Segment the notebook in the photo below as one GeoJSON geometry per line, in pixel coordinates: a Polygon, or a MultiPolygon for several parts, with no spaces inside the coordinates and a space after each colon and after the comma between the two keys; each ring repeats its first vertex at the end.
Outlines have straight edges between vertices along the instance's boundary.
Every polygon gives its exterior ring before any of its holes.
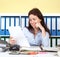
{"type": "Polygon", "coordinates": [[[9,27],[10,36],[11,36],[16,40],[16,44],[20,45],[22,47],[30,47],[30,45],[27,39],[21,29],[21,27],[17,26],[15,27],[9,27]]]}

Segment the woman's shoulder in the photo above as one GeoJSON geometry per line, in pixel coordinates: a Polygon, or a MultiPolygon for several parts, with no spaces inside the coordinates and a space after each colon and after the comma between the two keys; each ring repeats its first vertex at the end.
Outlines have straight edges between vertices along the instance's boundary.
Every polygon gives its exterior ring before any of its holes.
{"type": "Polygon", "coordinates": [[[28,28],[27,27],[23,27],[22,29],[24,32],[28,31],[28,28]]]}
{"type": "Polygon", "coordinates": [[[23,27],[22,30],[28,30],[27,27],[23,27]]]}
{"type": "Polygon", "coordinates": [[[51,35],[47,32],[46,31],[46,35],[50,36],[51,35]]]}

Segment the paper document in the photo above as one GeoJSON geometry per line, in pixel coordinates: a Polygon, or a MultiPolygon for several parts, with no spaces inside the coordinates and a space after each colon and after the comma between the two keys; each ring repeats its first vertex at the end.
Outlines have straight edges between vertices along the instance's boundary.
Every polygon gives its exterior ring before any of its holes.
{"type": "Polygon", "coordinates": [[[17,26],[15,27],[9,27],[10,36],[11,36],[17,41],[15,42],[21,46],[30,47],[30,45],[27,39],[21,29],[21,27],[17,26]]]}
{"type": "Polygon", "coordinates": [[[6,47],[6,44],[0,44],[0,48],[6,47]]]}
{"type": "Polygon", "coordinates": [[[23,47],[19,49],[23,51],[25,50],[28,51],[41,51],[40,47],[38,46],[32,46],[28,47],[23,47]]]}
{"type": "Polygon", "coordinates": [[[43,50],[50,51],[57,51],[59,50],[55,47],[43,47],[43,50]]]}

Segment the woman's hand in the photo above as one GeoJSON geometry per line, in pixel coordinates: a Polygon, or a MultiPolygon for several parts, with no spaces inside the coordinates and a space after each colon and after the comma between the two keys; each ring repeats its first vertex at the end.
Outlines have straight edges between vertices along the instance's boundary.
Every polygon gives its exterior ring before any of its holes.
{"type": "Polygon", "coordinates": [[[42,31],[44,27],[40,24],[42,23],[36,23],[36,27],[41,29],[42,31]]]}
{"type": "Polygon", "coordinates": [[[12,37],[11,36],[9,42],[12,46],[13,45],[16,43],[16,40],[12,37]]]}
{"type": "Polygon", "coordinates": [[[36,23],[36,27],[41,29],[42,33],[42,36],[45,37],[46,36],[46,32],[44,28],[41,24],[42,23],[36,23]]]}

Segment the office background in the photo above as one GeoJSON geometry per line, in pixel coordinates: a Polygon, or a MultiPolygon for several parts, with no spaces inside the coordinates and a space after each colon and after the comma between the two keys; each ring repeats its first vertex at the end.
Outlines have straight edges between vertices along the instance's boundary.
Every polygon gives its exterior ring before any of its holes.
{"type": "MultiPolygon", "coordinates": [[[[59,4],[60,6],[60,1],[58,0],[59,1],[55,0],[48,0],[50,1],[46,0],[25,0],[27,1],[23,0],[0,0],[0,35],[9,35],[8,29],[7,31],[6,28],[7,30],[9,26],[19,26],[23,27],[28,25],[28,16],[27,15],[29,11],[30,10],[35,7],[39,8],[42,12],[44,16],[45,21],[49,29],[50,29],[51,35],[58,36],[60,36],[60,9],[59,4]]],[[[58,39],[59,44],[60,44],[60,40],[58,39]]]]}

